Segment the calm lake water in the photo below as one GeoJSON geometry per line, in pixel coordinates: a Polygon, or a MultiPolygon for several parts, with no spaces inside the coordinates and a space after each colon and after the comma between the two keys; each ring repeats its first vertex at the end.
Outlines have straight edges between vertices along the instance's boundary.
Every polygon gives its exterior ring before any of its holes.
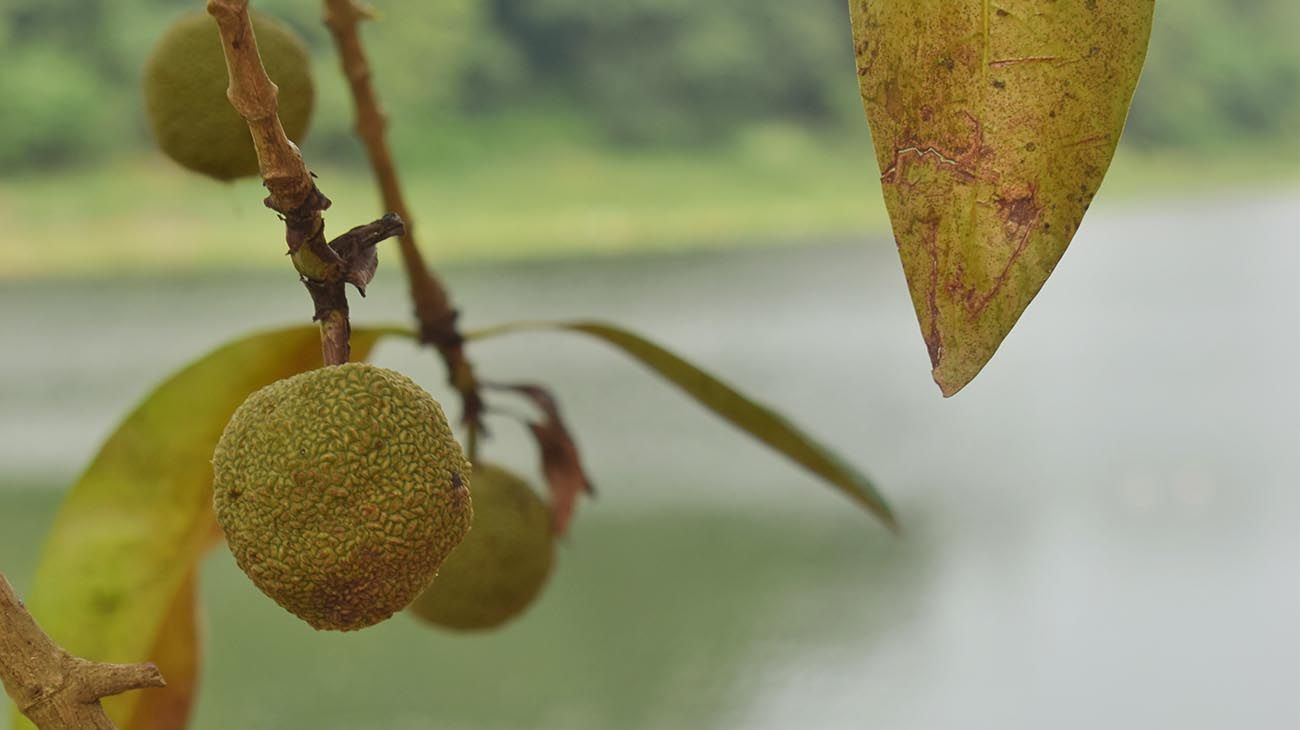
{"type": "MultiPolygon", "coordinates": [[[[584,505],[551,587],[531,614],[499,634],[471,639],[433,633],[402,617],[356,635],[317,635],[258,595],[223,553],[205,571],[209,655],[196,728],[936,728],[1179,728],[1295,728],[1300,715],[1300,194],[1288,193],[1253,199],[1186,201],[1142,209],[1094,210],[1059,269],[984,373],[960,395],[945,401],[929,379],[926,355],[892,245],[883,239],[691,255],[454,268],[445,272],[471,327],[516,318],[597,317],[632,326],[781,409],[873,476],[898,509],[907,535],[896,541],[838,495],[734,432],[611,350],[575,335],[530,333],[474,345],[480,371],[494,380],[537,380],[555,386],[601,494],[584,505]]],[[[291,322],[307,310],[306,299],[288,273],[168,280],[0,283],[0,331],[10,350],[0,367],[0,555],[23,580],[32,558],[31,531],[117,419],[161,376],[242,330],[291,322]]],[[[369,298],[353,302],[356,323],[403,321],[405,287],[390,255],[369,298]]],[[[499,419],[485,456],[535,475],[534,455],[519,426],[499,419]]],[[[443,394],[433,359],[402,342],[382,346],[378,359],[443,394]]]]}

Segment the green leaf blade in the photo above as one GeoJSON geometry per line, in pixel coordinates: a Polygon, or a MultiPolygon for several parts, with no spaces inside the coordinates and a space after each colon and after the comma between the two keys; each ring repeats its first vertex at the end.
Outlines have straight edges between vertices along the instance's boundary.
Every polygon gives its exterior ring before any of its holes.
{"type": "Polygon", "coordinates": [[[732,425],[829,483],[878,518],[891,530],[898,531],[899,524],[886,500],[868,479],[829,449],[820,444],[774,410],[751,399],[719,379],[659,345],[629,331],[606,323],[583,321],[566,322],[518,322],[468,333],[468,339],[484,339],[516,331],[563,330],[588,335],[620,350],[680,389],[684,393],[732,425]]]}

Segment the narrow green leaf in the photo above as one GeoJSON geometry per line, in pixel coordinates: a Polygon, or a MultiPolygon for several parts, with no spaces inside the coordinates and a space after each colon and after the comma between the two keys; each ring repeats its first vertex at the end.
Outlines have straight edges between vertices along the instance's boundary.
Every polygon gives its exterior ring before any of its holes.
{"type": "MultiPolygon", "coordinates": [[[[193,574],[202,555],[220,539],[211,497],[211,453],[229,417],[249,393],[272,382],[321,365],[319,335],[316,327],[305,326],[260,333],[226,344],[169,377],[126,417],[65,497],[45,545],[27,603],[41,626],[66,650],[92,660],[125,663],[156,661],[166,679],[178,681],[166,689],[130,692],[104,703],[120,730],[176,730],[183,727],[193,695],[193,672],[198,660],[193,597],[193,574]],[[162,714],[135,712],[143,704],[167,710],[162,714]]],[[[351,333],[354,358],[365,359],[380,336],[396,330],[358,328],[351,333]]],[[[14,709],[14,729],[32,726],[14,709]]]]}
{"type": "Polygon", "coordinates": [[[642,363],[717,415],[831,484],[878,517],[892,530],[898,530],[897,521],[884,498],[863,475],[773,410],[754,401],[708,373],[662,347],[626,330],[607,324],[592,322],[574,321],[570,322],[517,322],[468,333],[468,339],[482,339],[518,331],[565,330],[593,336],[617,348],[642,363]]]}
{"type": "Polygon", "coordinates": [[[872,132],[884,198],[936,382],[946,397],[963,388],[983,368],[1059,262],[1100,185],[1121,133],[1144,60],[1155,0],[1001,0],[850,0],[860,90],[872,132]]]}

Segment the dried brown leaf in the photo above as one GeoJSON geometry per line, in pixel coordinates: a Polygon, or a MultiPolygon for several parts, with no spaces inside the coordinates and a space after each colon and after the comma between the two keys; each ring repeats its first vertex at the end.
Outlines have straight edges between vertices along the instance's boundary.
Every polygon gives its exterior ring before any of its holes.
{"type": "Polygon", "coordinates": [[[551,495],[551,507],[554,533],[564,536],[572,519],[578,498],[582,494],[594,495],[595,491],[582,466],[579,450],[559,411],[558,403],[548,389],[532,384],[514,384],[495,387],[519,393],[534,403],[543,412],[544,420],[528,422],[528,426],[536,439],[541,455],[543,470],[551,495]]]}

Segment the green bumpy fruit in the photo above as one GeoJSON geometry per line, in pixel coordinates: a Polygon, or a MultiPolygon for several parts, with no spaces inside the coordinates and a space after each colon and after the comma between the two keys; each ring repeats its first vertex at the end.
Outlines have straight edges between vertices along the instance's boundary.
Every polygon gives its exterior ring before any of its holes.
{"type": "Polygon", "coordinates": [[[310,371],[274,383],[250,395],[228,422],[213,455],[216,516],[238,565],[264,593],[317,629],[354,630],[381,622],[408,605],[429,585],[440,565],[465,536],[471,525],[470,466],[437,401],[402,374],[368,364],[356,363],[310,371]]]}
{"type": "MultiPolygon", "coordinates": [[[[204,11],[185,14],[170,26],[153,50],[144,70],[144,93],[147,116],[156,141],[164,153],[184,167],[223,181],[258,174],[258,159],[247,125],[227,100],[228,75],[216,21],[204,11]]],[[[288,138],[296,142],[306,134],[315,98],[308,51],[300,38],[288,27],[260,13],[250,14],[261,58],[270,78],[278,87],[279,115],[288,138]]]]}
{"type": "Polygon", "coordinates": [[[480,630],[498,627],[523,612],[540,593],[551,571],[555,551],[550,512],[543,500],[522,479],[499,467],[486,465],[474,469],[471,489],[475,506],[473,527],[469,535],[444,563],[432,585],[413,602],[407,611],[434,625],[457,630],[480,630]]]}

